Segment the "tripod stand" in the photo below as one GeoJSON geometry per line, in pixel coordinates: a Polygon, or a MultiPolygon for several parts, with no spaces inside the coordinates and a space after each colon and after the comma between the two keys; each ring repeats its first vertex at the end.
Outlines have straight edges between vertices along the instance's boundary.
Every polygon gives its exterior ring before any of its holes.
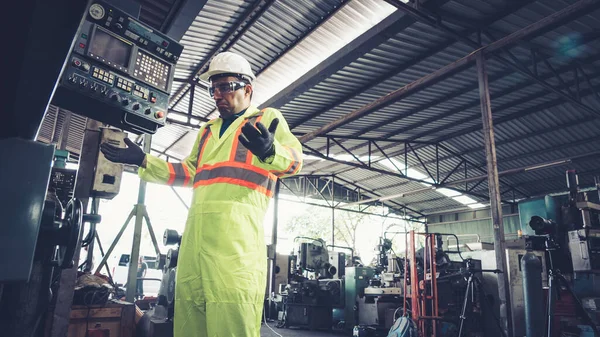
{"type": "Polygon", "coordinates": [[[548,292],[548,298],[546,316],[547,321],[546,324],[547,328],[546,333],[547,337],[553,337],[553,321],[555,301],[554,292],[560,300],[560,293],[561,285],[565,287],[574,300],[575,303],[582,316],[584,322],[590,326],[594,332],[595,336],[600,337],[600,333],[592,319],[585,310],[580,300],[573,291],[569,284],[568,280],[561,274],[560,270],[554,268],[552,255],[552,251],[557,250],[558,245],[550,235],[546,236],[545,247],[549,257],[550,267],[548,274],[549,287],[548,292]]]}
{"type": "MultiPolygon", "coordinates": [[[[471,305],[471,309],[475,301],[475,290],[478,289],[482,293],[485,303],[488,304],[486,301],[488,297],[484,290],[483,286],[483,282],[474,273],[488,272],[492,272],[497,274],[503,272],[498,269],[493,270],[483,269],[477,269],[473,268],[473,264],[471,259],[466,259],[467,268],[466,272],[467,278],[467,283],[463,305],[460,317],[460,325],[458,337],[462,337],[465,330],[465,322],[467,318],[467,311],[469,303],[470,301],[471,305]]],[[[504,334],[502,327],[496,315],[493,315],[496,322],[500,331],[504,334]]],[[[492,308],[488,306],[487,310],[492,310],[492,308]]]]}

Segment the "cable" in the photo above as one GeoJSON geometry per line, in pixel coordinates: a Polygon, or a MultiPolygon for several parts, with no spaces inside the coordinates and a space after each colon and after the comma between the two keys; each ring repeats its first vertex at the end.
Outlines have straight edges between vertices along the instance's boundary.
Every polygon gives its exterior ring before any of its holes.
{"type": "Polygon", "coordinates": [[[265,325],[276,335],[280,337],[284,337],[282,335],[278,333],[272,328],[268,325],[266,317],[266,310],[263,310],[263,317],[265,325]]]}

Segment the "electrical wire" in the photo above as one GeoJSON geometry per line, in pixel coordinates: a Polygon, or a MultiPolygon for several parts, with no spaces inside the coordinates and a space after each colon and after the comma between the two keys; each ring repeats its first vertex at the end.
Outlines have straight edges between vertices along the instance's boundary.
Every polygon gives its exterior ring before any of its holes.
{"type": "Polygon", "coordinates": [[[266,317],[266,310],[263,310],[263,317],[265,325],[276,335],[280,337],[284,337],[282,335],[278,333],[272,328],[268,325],[266,317]]]}

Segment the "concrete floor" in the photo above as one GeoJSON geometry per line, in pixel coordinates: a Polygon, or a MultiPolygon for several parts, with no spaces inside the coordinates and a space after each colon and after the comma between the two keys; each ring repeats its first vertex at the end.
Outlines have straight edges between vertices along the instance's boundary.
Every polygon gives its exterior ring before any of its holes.
{"type": "MultiPolygon", "coordinates": [[[[271,323],[268,325],[279,334],[284,337],[341,337],[346,335],[337,333],[327,332],[311,331],[307,329],[293,329],[277,328],[271,323]]],[[[274,333],[267,327],[263,323],[261,330],[261,337],[278,337],[278,335],[274,333]]],[[[346,336],[351,336],[350,334],[346,336]]]]}

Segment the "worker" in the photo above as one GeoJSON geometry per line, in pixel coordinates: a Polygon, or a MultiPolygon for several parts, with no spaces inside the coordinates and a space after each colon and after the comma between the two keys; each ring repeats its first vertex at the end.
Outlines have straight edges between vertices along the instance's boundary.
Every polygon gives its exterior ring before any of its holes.
{"type": "Polygon", "coordinates": [[[263,220],[278,179],[299,173],[302,166],[302,148],[300,142],[291,132],[280,111],[272,108],[259,109],[251,105],[255,76],[248,61],[240,55],[224,51],[213,58],[208,69],[199,79],[210,82],[208,91],[221,115],[201,126],[190,155],[178,163],[167,162],[143,151],[126,137],[127,148],[123,149],[105,143],[100,147],[106,158],[112,161],[140,166],[138,173],[141,179],[151,182],[194,188],[193,197],[179,252],[175,296],[174,337],[259,337],[266,282],[267,262],[263,226],[263,220]]]}

